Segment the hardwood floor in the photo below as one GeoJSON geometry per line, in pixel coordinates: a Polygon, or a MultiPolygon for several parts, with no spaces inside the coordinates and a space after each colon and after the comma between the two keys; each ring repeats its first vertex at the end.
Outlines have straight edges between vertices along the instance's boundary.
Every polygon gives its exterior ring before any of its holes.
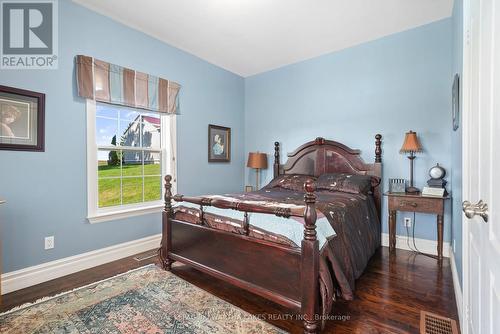
{"type": "MultiPolygon", "coordinates": [[[[451,270],[449,260],[445,258],[441,267],[434,259],[399,249],[395,255],[389,255],[388,248],[382,246],[371,260],[365,272],[357,282],[355,300],[347,302],[339,301],[335,304],[332,316],[337,316],[337,320],[328,320],[323,333],[419,333],[420,310],[426,310],[458,321],[451,270]]],[[[236,288],[186,266],[175,266],[172,271],[178,276],[225,300],[251,313],[259,316],[271,323],[292,333],[302,333],[300,320],[288,319],[289,310],[243,290],[236,288]]],[[[139,262],[130,257],[60,278],[2,296],[1,312],[27,302],[32,302],[40,298],[73,289],[147,264],[157,262],[155,258],[139,262]]]]}

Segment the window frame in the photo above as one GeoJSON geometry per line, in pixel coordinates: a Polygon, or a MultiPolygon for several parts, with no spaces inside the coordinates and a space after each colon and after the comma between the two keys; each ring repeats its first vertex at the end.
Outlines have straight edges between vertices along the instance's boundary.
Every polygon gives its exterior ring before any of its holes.
{"type": "MultiPolygon", "coordinates": [[[[95,100],[87,99],[86,104],[87,126],[87,219],[89,223],[96,223],[131,217],[141,215],[152,213],[161,212],[164,204],[163,200],[165,191],[163,181],[165,175],[170,174],[177,170],[177,163],[175,158],[177,153],[176,136],[176,115],[160,114],[161,134],[161,147],[160,151],[161,163],[162,195],[160,200],[106,207],[102,208],[98,208],[98,147],[96,141],[96,115],[97,103],[95,100]]],[[[177,179],[175,176],[172,181],[172,192],[177,194],[177,179]]]]}

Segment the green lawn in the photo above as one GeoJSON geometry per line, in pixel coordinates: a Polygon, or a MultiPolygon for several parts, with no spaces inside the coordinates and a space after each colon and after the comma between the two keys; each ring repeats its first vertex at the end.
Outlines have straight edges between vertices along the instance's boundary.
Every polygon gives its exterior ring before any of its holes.
{"type": "MultiPolygon", "coordinates": [[[[98,167],[98,185],[99,207],[105,207],[123,204],[130,204],[143,202],[143,188],[142,165],[124,165],[121,172],[120,166],[108,166],[100,163],[98,167]],[[123,171],[123,176],[138,176],[136,177],[127,177],[122,179],[122,187],[123,195],[120,194],[120,178],[114,178],[119,176],[123,171]]],[[[144,166],[144,201],[152,201],[161,199],[161,172],[159,164],[149,164],[144,166]],[[148,175],[156,175],[154,176],[146,176],[148,175]]]]}
{"type": "MultiPolygon", "coordinates": [[[[113,177],[120,176],[120,169],[123,168],[123,176],[142,176],[142,165],[138,164],[133,164],[123,165],[122,167],[118,166],[108,166],[104,161],[104,165],[100,160],[98,167],[98,178],[107,177],[113,177]]],[[[144,175],[161,175],[161,171],[160,164],[144,164],[144,175]]]]}

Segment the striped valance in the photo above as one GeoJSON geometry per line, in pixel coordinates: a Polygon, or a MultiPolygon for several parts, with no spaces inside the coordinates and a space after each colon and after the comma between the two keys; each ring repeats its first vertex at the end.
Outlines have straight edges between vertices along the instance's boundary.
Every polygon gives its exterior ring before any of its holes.
{"type": "Polygon", "coordinates": [[[177,112],[178,100],[178,93],[181,86],[175,82],[98,60],[89,56],[78,55],[76,58],[78,92],[81,97],[116,104],[132,107],[173,114],[177,112]]]}

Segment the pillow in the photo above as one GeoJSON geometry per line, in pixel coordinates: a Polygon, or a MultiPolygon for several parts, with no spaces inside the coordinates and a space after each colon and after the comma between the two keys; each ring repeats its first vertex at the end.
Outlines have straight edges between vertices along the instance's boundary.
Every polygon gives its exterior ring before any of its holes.
{"type": "Polygon", "coordinates": [[[313,176],[297,174],[289,174],[285,175],[281,175],[269,183],[264,189],[279,188],[287,189],[299,192],[304,192],[304,183],[308,180],[316,181],[318,179],[313,176]]]}
{"type": "Polygon", "coordinates": [[[324,174],[319,177],[317,181],[317,189],[321,189],[325,190],[347,192],[345,193],[362,194],[368,194],[372,188],[377,186],[380,182],[380,178],[374,176],[366,175],[361,175],[342,173],[331,173],[329,174],[324,174]]]}

